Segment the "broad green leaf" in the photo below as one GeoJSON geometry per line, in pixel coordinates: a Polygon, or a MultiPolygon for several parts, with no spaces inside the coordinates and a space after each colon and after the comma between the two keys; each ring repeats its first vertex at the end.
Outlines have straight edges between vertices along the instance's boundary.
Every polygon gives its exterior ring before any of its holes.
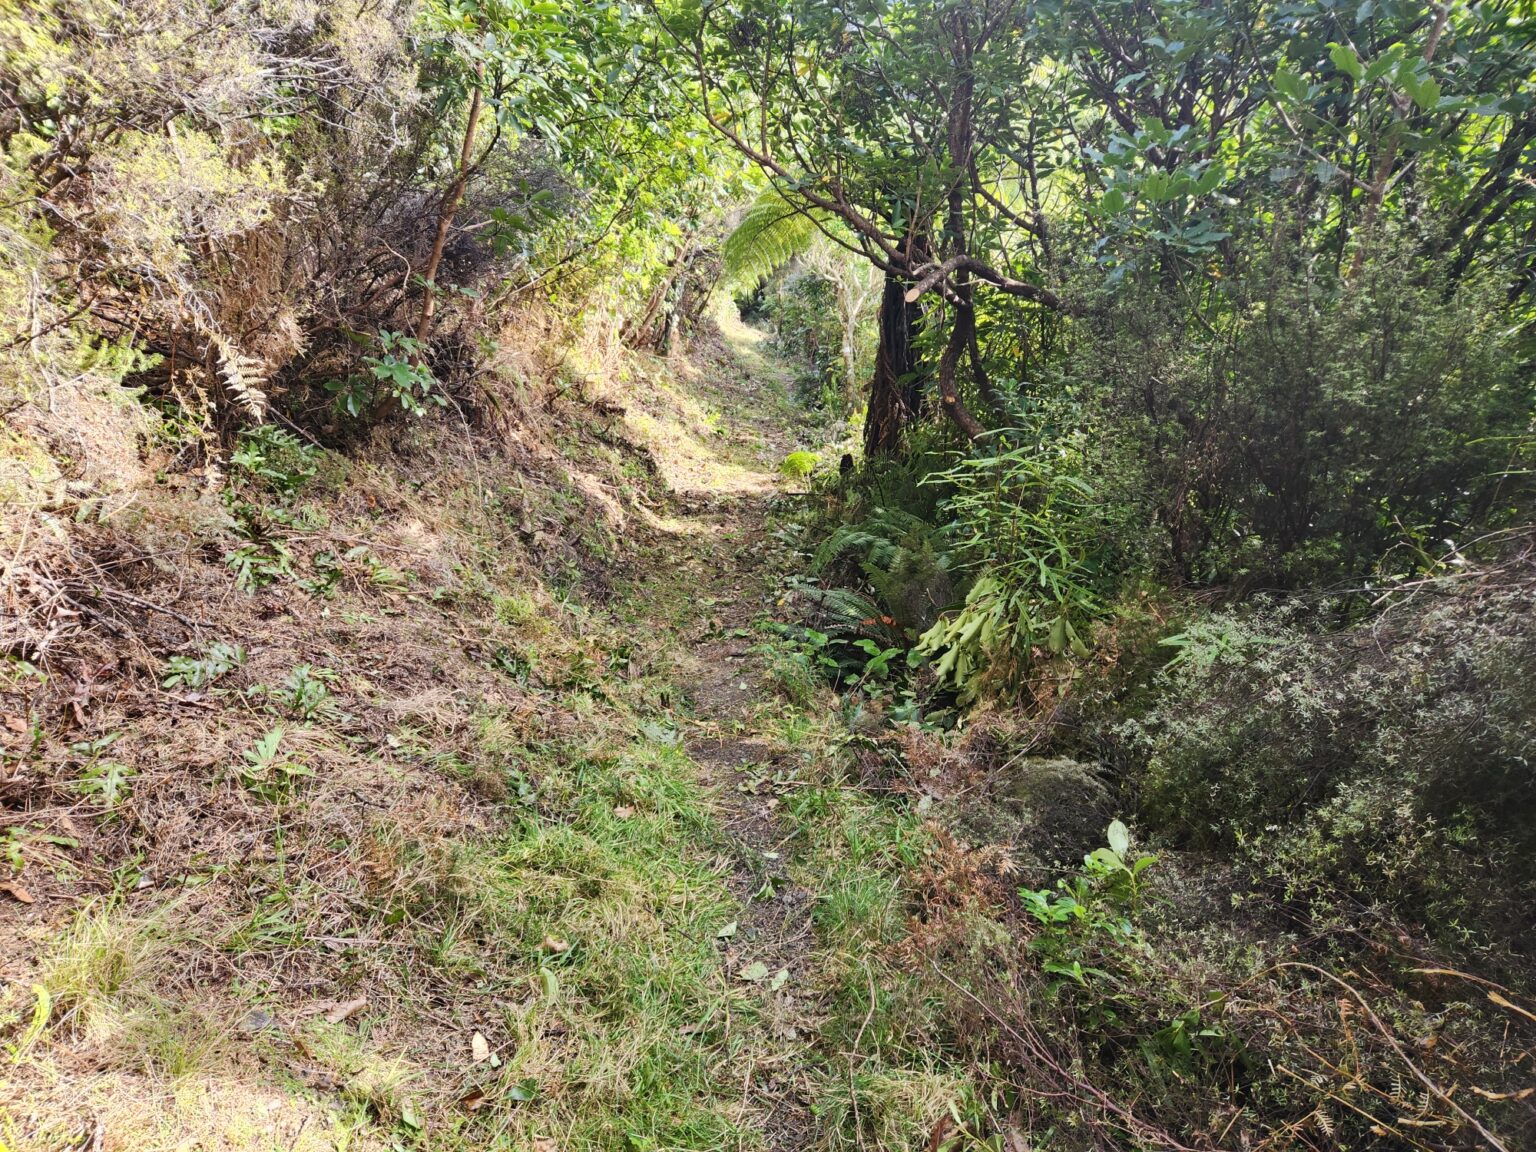
{"type": "Polygon", "coordinates": [[[1293,103],[1299,103],[1305,100],[1308,94],[1309,88],[1307,83],[1301,75],[1286,68],[1281,68],[1274,77],[1274,87],[1277,92],[1293,103]]]}
{"type": "Polygon", "coordinates": [[[1433,111],[1440,102],[1441,94],[1441,87],[1433,77],[1425,77],[1409,90],[1411,98],[1422,109],[1426,111],[1433,111]]]}
{"type": "Polygon", "coordinates": [[[1329,48],[1330,59],[1336,68],[1350,76],[1355,81],[1360,81],[1365,73],[1365,69],[1354,49],[1350,45],[1339,43],[1330,43],[1329,48]]]}
{"type": "Polygon", "coordinates": [[[1123,860],[1128,853],[1130,844],[1130,835],[1127,827],[1120,819],[1115,819],[1109,825],[1107,831],[1107,838],[1110,848],[1123,860]]]}

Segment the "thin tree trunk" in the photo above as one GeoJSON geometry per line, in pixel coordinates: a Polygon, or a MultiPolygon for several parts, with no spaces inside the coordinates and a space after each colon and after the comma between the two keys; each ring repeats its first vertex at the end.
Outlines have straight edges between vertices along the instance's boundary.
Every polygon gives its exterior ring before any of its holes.
{"type": "Polygon", "coordinates": [[[845,318],[843,325],[843,332],[841,344],[841,355],[843,363],[845,393],[850,399],[856,395],[857,385],[857,365],[853,329],[853,321],[845,318]]]}
{"type": "Polygon", "coordinates": [[[975,327],[973,310],[973,321],[970,327],[968,342],[969,355],[978,392],[995,417],[1002,418],[1006,417],[1006,410],[1001,398],[984,366],[979,340],[975,327]]]}
{"type": "Polygon", "coordinates": [[[960,360],[969,348],[975,329],[973,307],[968,303],[957,305],[950,338],[940,359],[937,375],[941,404],[946,414],[967,439],[974,441],[983,435],[986,430],[968,409],[959,395],[956,383],[957,371],[960,360]]]}
{"type": "MultiPolygon", "coordinates": [[[[948,193],[947,240],[955,254],[966,254],[965,201],[965,175],[973,169],[974,135],[972,116],[974,80],[971,70],[972,53],[967,22],[961,19],[952,30],[957,70],[961,78],[949,111],[948,148],[956,175],[948,193]]],[[[985,429],[969,410],[959,395],[956,378],[960,361],[973,345],[976,330],[972,285],[969,272],[963,271],[957,276],[953,319],[950,336],[938,365],[937,380],[941,404],[945,413],[968,440],[974,441],[984,434],[985,429]]],[[[979,357],[973,357],[973,364],[979,369],[979,357]]]]}
{"type": "Polygon", "coordinates": [[[423,347],[430,338],[435,310],[435,279],[440,266],[448,234],[465,193],[482,103],[481,87],[484,80],[484,65],[479,63],[476,68],[476,82],[472,96],[455,180],[440,209],[434,242],[424,274],[425,285],[422,306],[416,330],[416,339],[423,347]]]}
{"type": "Polygon", "coordinates": [[[692,250],[692,237],[688,237],[681,246],[665,272],[653,289],[643,313],[639,319],[626,324],[622,337],[629,346],[638,348],[650,344],[654,345],[659,339],[654,330],[655,322],[664,302],[678,279],[687,269],[692,250]]]}
{"type": "MultiPolygon", "coordinates": [[[[1395,118],[1372,164],[1371,180],[1366,202],[1355,237],[1355,250],[1347,280],[1353,280],[1362,270],[1371,234],[1375,228],[1395,166],[1400,144],[1401,124],[1395,118]]],[[[1426,65],[1433,60],[1447,23],[1450,5],[1447,0],[1436,7],[1435,18],[1420,56],[1426,65]]],[[[1394,92],[1393,99],[1398,102],[1400,118],[1405,120],[1412,107],[1412,101],[1394,92]]]]}

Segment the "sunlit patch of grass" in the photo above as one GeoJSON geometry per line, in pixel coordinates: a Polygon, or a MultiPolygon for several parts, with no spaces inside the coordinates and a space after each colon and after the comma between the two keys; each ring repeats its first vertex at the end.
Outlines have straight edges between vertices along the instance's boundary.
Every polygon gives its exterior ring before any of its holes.
{"type": "MultiPolygon", "coordinates": [[[[498,1136],[511,1149],[549,1138],[563,1148],[751,1149],[762,1143],[741,1103],[740,1062],[767,1043],[750,990],[723,971],[716,931],[740,914],[714,860],[721,836],[693,765],[670,730],[656,725],[637,737],[620,737],[612,716],[593,704],[590,740],[541,746],[527,768],[535,793],[507,811],[498,832],[474,839],[405,838],[380,852],[400,870],[389,901],[415,939],[414,978],[477,984],[494,993],[494,1008],[480,1025],[497,1057],[470,1068],[463,1094],[474,1107],[456,1110],[466,1140],[498,1136]]],[[[506,757],[515,737],[504,723],[486,722],[479,735],[506,757]]]]}
{"type": "Polygon", "coordinates": [[[143,1007],[127,1016],[111,1039],[116,1059],[155,1077],[173,1081],[196,1075],[217,1066],[230,1055],[235,1019],[233,1013],[206,1006],[168,1003],[143,1007]]]}
{"type": "Polygon", "coordinates": [[[767,468],[731,460],[724,455],[704,413],[697,413],[695,419],[683,423],[670,413],[655,415],[632,409],[625,418],[629,430],[637,442],[644,444],[656,462],[658,471],[669,490],[683,494],[745,494],[770,492],[778,480],[767,468]]]}
{"type": "Polygon", "coordinates": [[[948,1058],[938,1039],[945,1034],[933,980],[906,951],[913,897],[906,887],[931,847],[931,835],[910,795],[867,791],[851,776],[848,737],[824,686],[816,685],[804,707],[785,701],[759,709],[753,720],[759,736],[796,761],[805,784],[784,796],[784,812],[796,835],[791,871],[797,881],[816,895],[811,917],[816,941],[813,968],[821,1018],[815,1046],[822,1057],[814,1073],[817,1148],[833,1151],[892,1152],[927,1146],[941,1119],[975,1115],[977,1108],[966,1066],[948,1058]]]}
{"type": "Polygon", "coordinates": [[[353,1111],[335,1111],[237,1072],[217,1070],[167,1083],[155,1079],[113,1072],[75,1076],[53,1067],[49,1075],[37,1077],[51,1086],[51,1094],[37,1090],[0,1105],[0,1147],[10,1152],[71,1152],[90,1147],[99,1130],[105,1148],[149,1152],[180,1152],[193,1148],[219,1149],[224,1152],[383,1152],[394,1145],[370,1118],[353,1111]]]}
{"type": "Polygon", "coordinates": [[[910,1064],[896,1063],[877,1053],[872,1059],[856,1063],[851,1073],[845,1064],[843,1075],[830,1077],[815,1106],[820,1136],[816,1146],[829,1152],[914,1149],[928,1146],[936,1129],[946,1117],[962,1116],[975,1111],[972,1091],[962,1070],[948,1068],[917,1055],[910,1064]]]}
{"type": "Polygon", "coordinates": [[[689,849],[713,828],[685,756],[676,748],[640,741],[620,755],[576,758],[559,778],[546,781],[545,796],[569,813],[567,823],[526,820],[516,834],[494,847],[500,879],[490,905],[498,935],[525,955],[539,1002],[525,1022],[516,1070],[540,1085],[535,1107],[513,1110],[528,1131],[540,1125],[565,1132],[574,1147],[716,1147],[750,1140],[734,1110],[739,1093],[728,1061],[730,1024],[751,1028],[751,1002],[722,974],[713,932],[732,917],[733,903],[713,868],[689,849]]]}
{"type": "MultiPolygon", "coordinates": [[[[36,979],[51,1010],[38,1042],[16,1047],[11,1060],[28,1074],[22,1085],[0,1083],[0,1147],[16,1152],[59,1152],[90,1146],[99,1131],[110,1146],[154,1152],[215,1146],[233,1152],[266,1152],[275,1147],[311,1152],[335,1149],[346,1132],[321,1104],[301,1099],[260,1072],[253,1057],[273,1044],[272,1036],[241,1030],[250,1004],[226,987],[202,987],[186,978],[188,965],[217,952],[218,925],[202,923],[180,899],[145,910],[102,901],[85,906],[39,959],[36,979]]],[[[353,1149],[383,1148],[371,1135],[373,1120],[357,1117],[353,1149]]]]}
{"type": "Polygon", "coordinates": [[[318,1019],[309,1023],[303,1034],[303,1047],[317,1067],[334,1076],[340,1098],[356,1114],[369,1117],[385,1126],[416,1130],[423,1125],[421,1112],[412,1095],[425,1078],[423,1072],[403,1055],[390,1053],[374,1042],[366,1021],[359,1029],[318,1019]]]}
{"type": "Polygon", "coordinates": [[[174,970],[172,949],[191,935],[176,903],[167,903],[150,912],[138,913],[102,901],[85,907],[41,961],[40,982],[52,996],[55,1024],[77,1033],[114,1026],[131,1010],[160,1002],[162,980],[174,970]]]}

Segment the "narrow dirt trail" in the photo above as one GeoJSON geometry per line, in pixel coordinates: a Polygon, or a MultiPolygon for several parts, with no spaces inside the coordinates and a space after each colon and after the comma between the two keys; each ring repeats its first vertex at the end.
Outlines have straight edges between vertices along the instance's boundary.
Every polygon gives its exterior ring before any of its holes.
{"type": "Polygon", "coordinates": [[[805,414],[790,401],[782,369],[755,349],[759,334],[746,327],[725,330],[726,344],[707,359],[697,383],[699,398],[723,417],[721,431],[703,468],[696,454],[680,475],[664,476],[680,503],[679,532],[658,548],[661,562],[641,593],[661,607],[654,619],[669,620],[682,663],[677,676],[687,696],[685,714],[677,718],[690,758],[698,765],[701,785],[711,793],[726,841],[720,865],[742,912],[722,942],[725,976],[753,988],[771,1043],[769,1056],[753,1055],[742,1072],[743,1103],[764,1121],[764,1144],[775,1152],[809,1147],[815,1135],[803,1068],[817,1013],[812,970],[814,894],[789,878],[791,827],[782,814],[779,794],[792,769],[772,744],[753,733],[753,715],[766,703],[765,666],[752,625],[770,603],[773,545],[766,524],[770,506],[783,486],[777,464],[796,447],[795,425],[805,414]]]}
{"type": "MultiPolygon", "coordinates": [[[[790,880],[788,869],[793,830],[783,818],[777,793],[787,774],[776,748],[744,731],[762,695],[762,660],[752,649],[749,629],[762,604],[749,594],[721,598],[714,616],[700,624],[691,638],[690,693],[694,722],[688,726],[687,750],[700,769],[701,783],[714,793],[720,821],[728,839],[730,889],[742,907],[735,933],[725,942],[725,967],[728,975],[754,984],[762,999],[763,1016],[778,1051],[772,1061],[760,1060],[744,1072],[744,1092],[756,1109],[772,1118],[766,1135],[773,1150],[803,1148],[810,1142],[811,1115],[799,1075],[806,1033],[816,1009],[810,981],[814,894],[790,880]]],[[[746,529],[718,554],[719,572],[733,572],[749,587],[760,579],[754,537],[761,535],[762,501],[734,500],[722,514],[746,529]]]]}

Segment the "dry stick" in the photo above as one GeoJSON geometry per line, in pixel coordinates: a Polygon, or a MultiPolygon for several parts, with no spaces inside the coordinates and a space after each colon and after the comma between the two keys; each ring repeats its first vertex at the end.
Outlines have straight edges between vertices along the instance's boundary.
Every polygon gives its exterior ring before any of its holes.
{"type": "Polygon", "coordinates": [[[211,628],[216,626],[210,622],[186,616],[167,607],[115,589],[99,588],[89,588],[80,584],[82,590],[79,594],[106,601],[115,601],[170,617],[189,627],[196,628],[211,628]]]}
{"type": "Polygon", "coordinates": [[[269,408],[269,413],[295,433],[307,440],[315,447],[324,450],[324,445],[310,433],[296,424],[285,415],[274,408],[269,408]]]}
{"type": "Polygon", "coordinates": [[[866,960],[864,965],[866,977],[869,983],[870,1001],[869,1009],[857,1032],[849,1054],[849,1074],[850,1100],[855,1122],[855,1137],[861,1150],[865,1147],[862,1126],[858,1104],[854,1062],[864,1033],[871,1021],[876,1008],[876,991],[872,973],[866,960]]]}
{"type": "Polygon", "coordinates": [[[381,541],[337,534],[331,534],[323,538],[329,542],[348,543],[362,545],[372,548],[380,548],[394,551],[420,558],[428,558],[429,554],[401,546],[381,541]]]}
{"type": "Polygon", "coordinates": [[[1358,1003],[1367,1017],[1415,1078],[1436,1097],[1449,1106],[1470,1125],[1498,1152],[1509,1152],[1508,1147],[1454,1100],[1411,1061],[1398,1042],[1358,990],[1338,977],[1317,966],[1301,962],[1290,961],[1273,965],[1273,969],[1294,969],[1311,972],[1343,989],[1358,1003]]]}
{"type": "MultiPolygon", "coordinates": [[[[1454,969],[1441,967],[1416,967],[1409,970],[1421,974],[1450,976],[1478,984],[1512,996],[1519,995],[1507,987],[1488,979],[1454,969]]],[[[1521,1010],[1527,1017],[1532,1014],[1521,1010]]],[[[1536,1020],[1536,1016],[1532,1016],[1532,1020],[1536,1020]]]]}
{"type": "MultiPolygon", "coordinates": [[[[1116,1115],[1133,1130],[1140,1132],[1143,1136],[1177,1152],[1197,1152],[1137,1116],[1094,1085],[1072,1075],[1053,1058],[1037,1038],[1032,1040],[1021,1033],[990,1006],[949,976],[931,959],[930,966],[939,977],[977,1005],[983,1012],[1021,1044],[1065,1083],[1074,1089],[1088,1092],[1098,1105],[1116,1115]]],[[[1066,1095],[1081,1100],[1075,1091],[1046,1095],[1066,1095]]],[[[1500,1152],[1509,1152],[1501,1147],[1500,1152]]]]}
{"type": "MultiPolygon", "coordinates": [[[[1400,1130],[1397,1125],[1362,1108],[1331,1090],[1326,1098],[1347,1108],[1365,1119],[1418,1148],[1423,1148],[1422,1143],[1400,1130]]],[[[1273,1067],[1281,1073],[1292,1078],[1302,1085],[1315,1091],[1317,1087],[1311,1080],[1282,1063],[1276,1063],[1273,1067]]],[[[1320,1114],[1321,1110],[1319,1106],[1296,1123],[1297,1128],[1303,1126],[1307,1121],[1320,1114]]]]}
{"type": "Polygon", "coordinates": [[[977,279],[987,282],[1007,294],[1039,302],[1057,311],[1068,311],[1067,303],[1054,292],[1030,283],[1016,280],[1002,274],[983,262],[969,255],[956,255],[923,270],[923,274],[906,294],[907,302],[914,302],[927,292],[938,286],[957,270],[970,271],[977,279]]]}

